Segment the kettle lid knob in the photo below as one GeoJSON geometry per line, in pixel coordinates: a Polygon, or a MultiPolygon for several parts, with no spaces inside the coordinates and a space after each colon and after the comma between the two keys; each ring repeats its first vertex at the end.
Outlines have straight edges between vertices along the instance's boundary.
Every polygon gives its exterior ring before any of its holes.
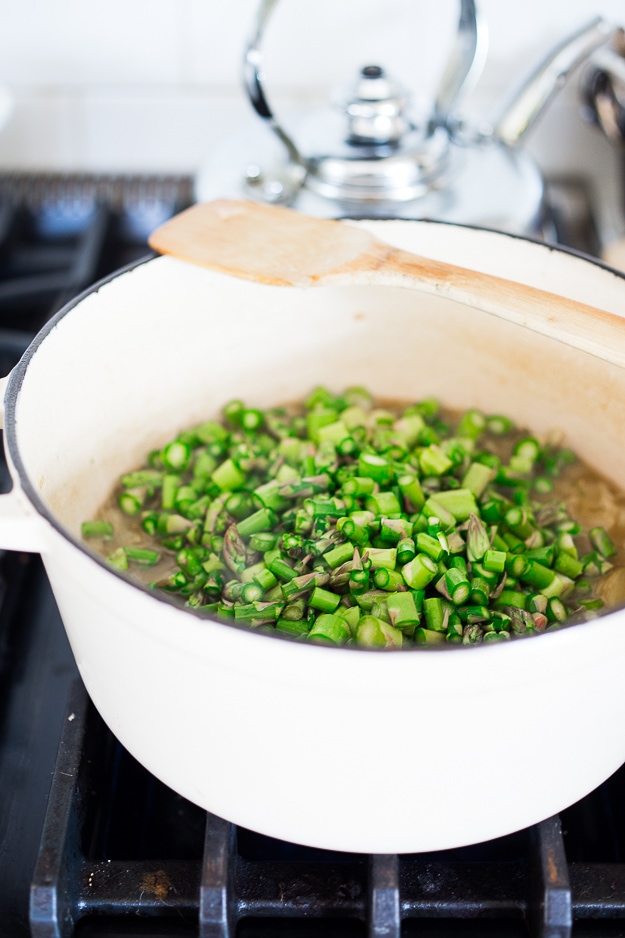
{"type": "Polygon", "coordinates": [[[348,122],[348,142],[355,144],[368,144],[375,145],[392,144],[398,142],[409,129],[409,123],[404,114],[408,103],[408,94],[402,86],[388,78],[383,68],[378,65],[367,65],[362,68],[349,97],[345,104],[345,111],[348,122]]]}

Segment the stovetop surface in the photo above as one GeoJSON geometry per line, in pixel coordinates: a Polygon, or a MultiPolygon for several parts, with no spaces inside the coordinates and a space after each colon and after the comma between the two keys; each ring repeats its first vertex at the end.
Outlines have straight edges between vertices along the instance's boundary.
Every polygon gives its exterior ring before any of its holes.
{"type": "MultiPolygon", "coordinates": [[[[153,778],[124,750],[103,724],[85,694],[39,557],[0,551],[0,936],[200,935],[221,938],[344,936],[558,936],[625,935],[625,770],[621,770],[587,799],[535,828],[483,845],[429,855],[370,857],[301,848],[235,828],[182,799],[153,778]]],[[[41,325],[70,298],[103,275],[147,254],[146,236],[153,227],[192,200],[191,180],[183,177],[81,178],[0,176],[0,374],[9,372],[41,325]]],[[[575,180],[552,185],[547,231],[588,254],[597,251],[597,239],[582,188],[575,180]]],[[[11,487],[6,465],[0,462],[0,492],[11,487]]]]}
{"type": "MultiPolygon", "coordinates": [[[[185,177],[75,177],[13,174],[0,177],[0,375],[8,374],[40,327],[73,296],[105,275],[150,253],[146,241],[149,230],[191,202],[191,180],[185,177]]],[[[79,675],[39,556],[0,551],[0,935],[29,935],[29,897],[70,687],[79,675]]],[[[0,461],[0,491],[7,491],[12,484],[4,460],[0,461]]]]}

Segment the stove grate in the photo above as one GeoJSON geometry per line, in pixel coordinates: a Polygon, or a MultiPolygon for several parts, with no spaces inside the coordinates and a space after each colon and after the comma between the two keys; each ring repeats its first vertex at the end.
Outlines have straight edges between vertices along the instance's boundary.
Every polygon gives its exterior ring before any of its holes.
{"type": "MultiPolygon", "coordinates": [[[[544,938],[569,938],[575,921],[625,918],[625,864],[567,862],[560,818],[550,819],[516,835],[487,844],[438,854],[367,856],[301,848],[246,831],[189,804],[153,780],[149,782],[175,801],[182,827],[193,827],[193,835],[177,832],[164,860],[159,844],[144,842],[139,849],[133,832],[129,833],[130,853],[110,827],[110,803],[102,813],[96,801],[110,802],[110,792],[102,787],[102,759],[116,764],[120,785],[124,780],[120,762],[135,762],[112,737],[91,704],[80,680],[72,688],[57,758],[39,856],[31,887],[30,920],[32,938],[69,938],[75,934],[104,935],[111,921],[136,922],[156,924],[160,934],[178,934],[181,926],[204,938],[279,934],[279,923],[306,925],[308,935],[366,935],[370,938],[395,938],[412,933],[427,934],[433,924],[437,935],[451,934],[460,924],[487,930],[497,922],[497,935],[535,935],[544,938]]],[[[160,801],[154,790],[148,802],[160,801]]]]}
{"type": "Polygon", "coordinates": [[[111,271],[148,255],[147,236],[158,225],[192,202],[190,179],[177,176],[102,176],[0,173],[0,316],[5,327],[35,332],[61,307],[84,289],[111,271]]]}

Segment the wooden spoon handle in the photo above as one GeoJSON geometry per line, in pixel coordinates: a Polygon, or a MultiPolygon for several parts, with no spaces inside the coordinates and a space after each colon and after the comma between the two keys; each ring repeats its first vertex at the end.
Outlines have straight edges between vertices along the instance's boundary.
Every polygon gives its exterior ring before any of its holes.
{"type": "Polygon", "coordinates": [[[377,242],[374,249],[322,279],[327,282],[331,279],[341,283],[352,280],[398,285],[445,297],[504,319],[618,365],[625,368],[625,318],[580,302],[527,285],[477,271],[422,257],[377,242]]]}
{"type": "Polygon", "coordinates": [[[362,283],[398,285],[440,295],[512,322],[621,366],[625,366],[625,318],[533,287],[480,272],[410,254],[377,240],[364,228],[332,220],[310,217],[284,207],[268,206],[242,200],[217,200],[193,206],[167,222],[150,236],[149,243],[155,250],[232,275],[270,284],[303,286],[327,283],[362,283]]]}

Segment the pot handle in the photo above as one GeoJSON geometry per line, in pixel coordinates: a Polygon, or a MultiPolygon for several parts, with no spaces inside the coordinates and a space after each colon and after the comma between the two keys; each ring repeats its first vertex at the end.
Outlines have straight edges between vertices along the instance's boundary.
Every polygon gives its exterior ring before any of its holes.
{"type": "MultiPolygon", "coordinates": [[[[42,553],[44,549],[44,541],[42,520],[29,503],[21,488],[14,482],[12,490],[5,494],[0,494],[0,549],[24,552],[42,553]]],[[[0,379],[0,429],[4,429],[4,394],[10,374],[0,379]]]]}
{"type": "Polygon", "coordinates": [[[39,517],[26,502],[25,497],[19,487],[15,486],[9,493],[0,495],[0,549],[24,552],[44,553],[44,540],[41,521],[39,517]]]}

